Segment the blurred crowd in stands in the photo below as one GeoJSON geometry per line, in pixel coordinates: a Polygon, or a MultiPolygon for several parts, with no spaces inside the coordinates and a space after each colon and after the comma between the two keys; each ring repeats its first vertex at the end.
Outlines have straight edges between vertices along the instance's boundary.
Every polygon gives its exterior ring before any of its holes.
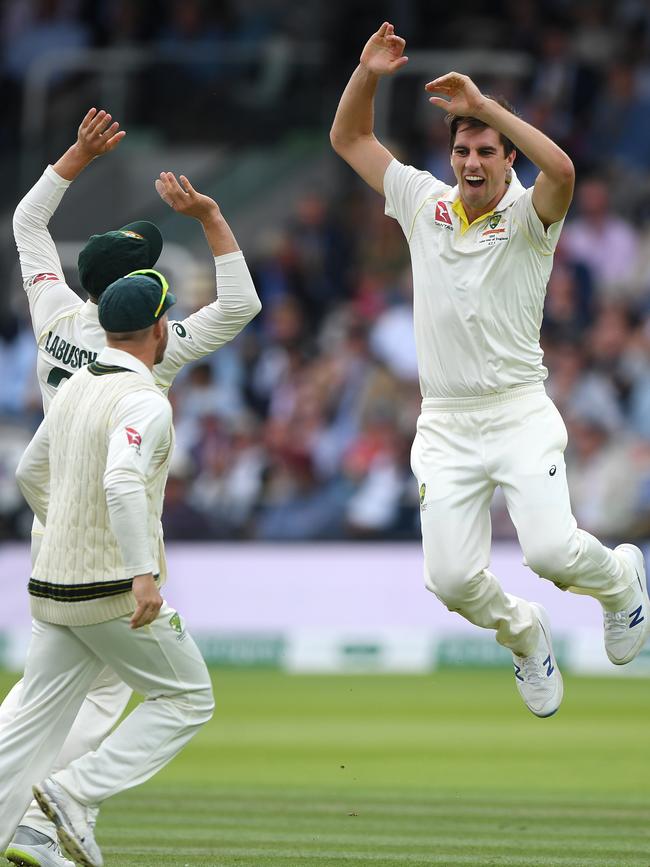
{"type": "MultiPolygon", "coordinates": [[[[525,51],[531,59],[530,74],[516,80],[495,74],[478,82],[490,92],[503,92],[525,117],[560,143],[575,161],[578,177],[576,196],[559,245],[548,291],[542,335],[550,392],[570,432],[567,460],[574,511],[580,526],[609,541],[650,536],[650,5],[642,0],[541,2],[514,0],[464,4],[459,14],[432,12],[425,2],[374,3],[349,0],[343,9],[314,0],[299,4],[240,2],[229,4],[171,0],[163,24],[153,26],[155,2],[42,2],[5,4],[3,74],[17,88],[30,60],[47,45],[127,43],[131,40],[157,41],[166,46],[220,43],[232,39],[265,39],[272,35],[323,42],[327,50],[322,97],[331,109],[381,11],[416,48],[489,48],[525,51]]],[[[383,216],[383,200],[367,189],[341,163],[338,186],[302,192],[286,217],[265,231],[246,253],[263,305],[263,312],[234,343],[180,375],[171,391],[178,441],[166,495],[165,528],[169,539],[258,539],[271,540],[419,538],[418,487],[410,472],[409,456],[420,400],[412,327],[410,267],[407,246],[397,223],[383,216]]],[[[29,323],[0,305],[0,426],[0,539],[27,535],[30,521],[14,487],[10,468],[39,419],[40,398],[35,379],[35,346],[29,323]]],[[[413,107],[418,81],[406,78],[392,109],[389,144],[399,158],[452,182],[443,115],[413,107]]],[[[492,508],[495,537],[515,537],[498,491],[492,508]]],[[[216,66],[203,81],[189,65],[186,71],[204,97],[222,72],[216,66]]],[[[523,183],[532,185],[536,172],[521,156],[514,165],[523,183]]]]}

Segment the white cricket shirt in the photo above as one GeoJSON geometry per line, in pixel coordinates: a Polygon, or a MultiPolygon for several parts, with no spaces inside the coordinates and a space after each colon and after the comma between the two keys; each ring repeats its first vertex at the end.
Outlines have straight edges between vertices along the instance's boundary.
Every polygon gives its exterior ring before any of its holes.
{"type": "MultiPolygon", "coordinates": [[[[38,348],[37,375],[46,411],[61,381],[95,359],[105,344],[105,334],[99,323],[97,305],[89,301],[84,303],[66,283],[57,250],[47,227],[50,220],[71,182],[61,178],[49,165],[39,180],[20,202],[14,214],[14,235],[19,254],[22,275],[38,348]]],[[[234,338],[262,308],[242,253],[238,251],[215,257],[218,299],[182,320],[169,322],[169,339],[164,360],[154,368],[154,377],[157,385],[166,393],[181,368],[189,362],[206,356],[234,338]]]]}
{"type": "Polygon", "coordinates": [[[452,188],[427,173],[393,160],[384,174],[385,213],[398,221],[409,243],[414,283],[414,327],[422,398],[449,399],[484,395],[546,379],[539,339],[546,288],[563,220],[545,229],[532,204],[532,188],[525,189],[514,174],[506,193],[494,210],[468,226],[459,199],[458,187],[452,188]]]}

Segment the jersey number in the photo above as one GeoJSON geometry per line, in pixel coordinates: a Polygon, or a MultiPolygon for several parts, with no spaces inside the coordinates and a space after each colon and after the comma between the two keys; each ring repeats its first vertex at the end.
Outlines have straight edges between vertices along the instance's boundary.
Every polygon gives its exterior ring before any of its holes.
{"type": "Polygon", "coordinates": [[[63,380],[70,378],[73,374],[71,372],[61,368],[53,367],[50,371],[47,380],[47,384],[57,388],[63,380]]]}

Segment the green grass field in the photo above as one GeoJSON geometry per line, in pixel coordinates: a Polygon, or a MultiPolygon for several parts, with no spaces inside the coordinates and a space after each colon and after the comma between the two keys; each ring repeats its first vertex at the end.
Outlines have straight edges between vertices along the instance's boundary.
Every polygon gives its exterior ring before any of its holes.
{"type": "Polygon", "coordinates": [[[145,786],[111,799],[103,808],[97,833],[108,867],[175,865],[223,867],[321,867],[451,865],[606,867],[650,867],[650,685],[646,680],[565,678],[565,701],[557,717],[538,721],[522,706],[508,671],[445,671],[429,676],[295,676],[265,671],[218,671],[214,674],[217,710],[213,721],[167,769],[145,786]]]}

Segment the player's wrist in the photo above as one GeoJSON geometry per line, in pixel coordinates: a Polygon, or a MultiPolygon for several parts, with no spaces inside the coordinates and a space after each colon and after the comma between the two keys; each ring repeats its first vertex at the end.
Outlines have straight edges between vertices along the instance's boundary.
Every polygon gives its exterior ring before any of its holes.
{"type": "Polygon", "coordinates": [[[472,114],[472,116],[490,125],[495,125],[500,117],[508,116],[512,116],[492,98],[481,95],[481,99],[476,103],[476,107],[472,114]]]}
{"type": "Polygon", "coordinates": [[[383,75],[389,74],[389,70],[378,70],[375,68],[370,66],[370,61],[366,60],[361,56],[358,69],[361,76],[369,83],[376,84],[383,75]]]}
{"type": "Polygon", "coordinates": [[[216,204],[215,207],[211,209],[204,214],[198,217],[199,220],[204,228],[214,228],[223,226],[226,222],[219,208],[216,204]]]}

